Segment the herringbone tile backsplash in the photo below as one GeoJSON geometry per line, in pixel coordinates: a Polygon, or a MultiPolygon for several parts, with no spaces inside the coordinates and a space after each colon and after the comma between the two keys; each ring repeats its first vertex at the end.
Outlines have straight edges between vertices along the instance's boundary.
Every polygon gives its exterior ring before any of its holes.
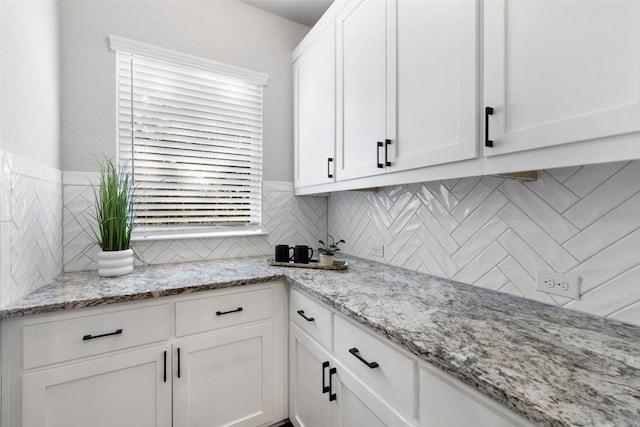
{"type": "MultiPolygon", "coordinates": [[[[278,243],[316,245],[317,239],[328,233],[347,240],[346,253],[477,285],[640,325],[640,161],[634,161],[541,171],[536,182],[523,182],[493,177],[479,177],[381,188],[377,193],[341,192],[325,197],[294,197],[289,184],[266,183],[263,199],[265,228],[270,234],[262,236],[176,240],[135,243],[134,248],[144,262],[155,264],[251,255],[269,255],[278,243]],[[581,276],[582,298],[575,301],[535,291],[535,277],[537,268],[581,276]],[[374,246],[384,246],[384,258],[371,255],[374,246]]],[[[85,231],[93,196],[88,177],[63,186],[57,176],[61,171],[44,171],[25,160],[12,161],[7,153],[0,153],[0,305],[6,305],[56,276],[64,266],[65,271],[94,269],[97,250],[85,231]]]]}
{"type": "Polygon", "coordinates": [[[329,234],[347,240],[346,253],[541,301],[640,325],[640,161],[634,161],[540,171],[538,181],[524,182],[494,177],[478,177],[381,188],[377,193],[344,192],[331,194],[328,206],[329,234]],[[537,268],[581,276],[582,298],[575,301],[537,291],[535,281],[537,268]],[[384,245],[384,259],[372,256],[371,247],[384,245]]]}
{"type": "Polygon", "coordinates": [[[20,156],[0,152],[0,219],[0,306],[8,305],[59,275],[62,270],[62,183],[60,171],[30,161],[20,156]]]}
{"type": "MultiPolygon", "coordinates": [[[[291,183],[277,183],[265,182],[263,194],[263,229],[270,234],[260,236],[165,240],[135,242],[132,246],[141,263],[157,264],[182,262],[255,255],[272,255],[276,244],[305,244],[315,248],[319,237],[327,235],[327,197],[294,197],[291,183]]],[[[99,249],[91,240],[88,230],[94,196],[91,186],[86,184],[92,179],[90,174],[76,184],[64,184],[64,271],[75,271],[97,269],[97,254],[99,249]]]]}

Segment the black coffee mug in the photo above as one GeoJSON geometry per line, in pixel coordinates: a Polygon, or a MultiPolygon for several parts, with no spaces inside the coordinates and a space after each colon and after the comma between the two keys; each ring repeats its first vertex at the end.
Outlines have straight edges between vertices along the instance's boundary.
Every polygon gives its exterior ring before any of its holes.
{"type": "Polygon", "coordinates": [[[293,257],[294,256],[290,255],[290,250],[295,249],[292,247],[287,246],[289,245],[276,245],[275,250],[275,261],[278,262],[289,262],[293,257]]]}
{"type": "Polygon", "coordinates": [[[294,259],[293,257],[295,263],[300,263],[307,264],[313,255],[313,249],[305,245],[296,245],[294,249],[294,259]]]}

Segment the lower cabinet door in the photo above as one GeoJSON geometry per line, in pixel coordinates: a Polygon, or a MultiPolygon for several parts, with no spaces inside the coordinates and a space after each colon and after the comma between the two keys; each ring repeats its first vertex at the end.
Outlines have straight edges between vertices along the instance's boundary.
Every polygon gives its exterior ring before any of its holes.
{"type": "Polygon", "coordinates": [[[231,328],[191,338],[186,338],[175,342],[173,354],[174,364],[174,427],[254,426],[267,425],[275,422],[274,379],[274,342],[272,321],[258,324],[231,328]]]}
{"type": "Polygon", "coordinates": [[[400,414],[342,366],[319,344],[291,322],[290,327],[289,364],[289,418],[296,427],[364,427],[409,426],[417,424],[400,414]]]}
{"type": "Polygon", "coordinates": [[[424,365],[420,369],[420,403],[419,401],[421,427],[438,427],[442,426],[455,427],[533,427],[534,424],[508,409],[498,404],[449,375],[432,367],[424,365]]]}
{"type": "Polygon", "coordinates": [[[333,427],[397,427],[416,426],[416,421],[398,411],[343,367],[335,362],[331,364],[337,368],[331,382],[331,388],[336,397],[336,404],[332,409],[333,427]]]}
{"type": "Polygon", "coordinates": [[[331,358],[326,350],[297,327],[294,323],[290,323],[289,346],[289,418],[296,427],[326,427],[331,426],[332,418],[329,388],[330,364],[331,358]]]}
{"type": "Polygon", "coordinates": [[[23,378],[23,427],[171,427],[171,392],[170,359],[171,346],[167,344],[87,361],[26,374],[23,378]]]}

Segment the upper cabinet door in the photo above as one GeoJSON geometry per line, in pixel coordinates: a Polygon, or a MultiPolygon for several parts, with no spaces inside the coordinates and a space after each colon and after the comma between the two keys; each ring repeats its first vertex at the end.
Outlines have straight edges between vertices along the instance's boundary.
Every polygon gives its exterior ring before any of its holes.
{"type": "MultiPolygon", "coordinates": [[[[477,157],[477,3],[472,0],[427,1],[423,0],[394,0],[395,8],[390,8],[389,37],[398,39],[390,44],[397,47],[397,143],[391,142],[396,152],[389,171],[410,169],[468,159],[477,157]]],[[[396,84],[390,80],[389,86],[396,84]]]]}
{"type": "Polygon", "coordinates": [[[337,138],[338,160],[338,178],[342,180],[369,176],[384,172],[384,141],[389,137],[386,132],[386,84],[387,80],[386,31],[386,0],[360,0],[349,4],[340,12],[337,18],[338,48],[337,66],[338,100],[337,106],[338,130],[337,138]]]}
{"type": "Polygon", "coordinates": [[[484,155],[493,155],[616,135],[640,130],[640,2],[631,0],[553,1],[523,0],[486,0],[484,4],[484,88],[485,106],[493,107],[493,115],[488,117],[489,139],[493,141],[493,148],[484,147],[484,155]]]}
{"type": "Polygon", "coordinates": [[[294,64],[294,95],[295,104],[294,108],[295,148],[295,187],[329,183],[335,181],[335,89],[335,23],[331,22],[313,42],[294,64]]]}

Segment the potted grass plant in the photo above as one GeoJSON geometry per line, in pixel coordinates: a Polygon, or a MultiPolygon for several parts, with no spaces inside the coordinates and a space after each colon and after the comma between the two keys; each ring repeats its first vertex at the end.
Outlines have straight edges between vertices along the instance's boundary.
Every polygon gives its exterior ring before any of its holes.
{"type": "Polygon", "coordinates": [[[319,264],[326,266],[332,266],[334,261],[334,256],[336,252],[340,251],[339,245],[346,243],[344,240],[335,241],[332,235],[328,235],[327,244],[322,240],[317,241],[323,246],[318,248],[319,256],[319,264]]]}
{"type": "Polygon", "coordinates": [[[95,218],[97,226],[94,232],[96,241],[101,249],[98,255],[98,275],[107,277],[125,275],[133,271],[133,252],[130,247],[131,235],[134,225],[135,212],[133,202],[133,185],[129,171],[122,167],[118,167],[113,161],[108,159],[99,163],[99,188],[94,188],[95,202],[95,218]]]}

